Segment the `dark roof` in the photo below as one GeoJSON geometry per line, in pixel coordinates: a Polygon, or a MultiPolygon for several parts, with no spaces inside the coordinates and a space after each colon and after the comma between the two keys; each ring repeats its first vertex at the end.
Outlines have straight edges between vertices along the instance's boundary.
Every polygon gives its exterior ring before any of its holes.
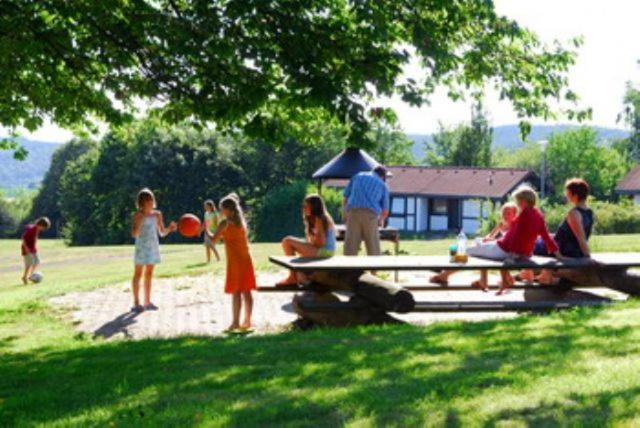
{"type": "Polygon", "coordinates": [[[640,165],[638,165],[630,171],[618,184],[616,188],[616,192],[623,194],[629,194],[640,193],[640,165]]]}
{"type": "MultiPolygon", "coordinates": [[[[449,197],[482,198],[500,199],[505,197],[519,185],[526,182],[535,182],[537,175],[528,169],[506,168],[441,167],[388,166],[387,168],[394,176],[387,180],[391,193],[399,194],[449,197]]],[[[345,184],[345,180],[328,180],[325,185],[342,188],[345,184]]]]}
{"type": "Polygon", "coordinates": [[[315,179],[348,179],[359,172],[372,170],[380,164],[363,150],[355,148],[347,148],[315,172],[312,177],[315,179]]]}

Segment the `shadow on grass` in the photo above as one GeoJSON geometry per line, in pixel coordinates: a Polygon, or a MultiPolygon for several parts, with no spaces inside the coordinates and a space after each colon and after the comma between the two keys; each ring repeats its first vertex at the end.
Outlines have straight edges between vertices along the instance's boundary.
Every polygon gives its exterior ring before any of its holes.
{"type": "Polygon", "coordinates": [[[104,324],[94,331],[94,337],[109,338],[121,333],[127,338],[131,338],[128,327],[136,323],[136,318],[141,314],[129,311],[118,316],[114,319],[104,324]]]}
{"type": "MultiPolygon", "coordinates": [[[[541,376],[550,377],[577,370],[582,351],[607,351],[613,340],[622,344],[633,330],[629,328],[584,326],[585,322],[597,314],[598,310],[580,310],[554,317],[525,317],[499,322],[440,324],[428,327],[400,326],[356,329],[326,330],[258,337],[221,339],[185,338],[166,340],[122,341],[107,343],[83,342],[68,350],[42,349],[32,352],[0,355],[0,388],[5,400],[0,409],[0,418],[10,425],[52,422],[87,424],[140,424],[185,425],[207,420],[223,425],[339,425],[359,419],[373,425],[423,425],[427,422],[451,426],[462,425],[462,411],[455,403],[481,396],[487,388],[525,389],[541,376]]],[[[493,414],[483,422],[491,425],[506,419],[524,420],[533,424],[582,423],[589,412],[613,399],[632,400],[630,393],[608,398],[607,394],[571,399],[567,412],[554,411],[553,407],[566,405],[554,403],[536,408],[493,414]]]]}

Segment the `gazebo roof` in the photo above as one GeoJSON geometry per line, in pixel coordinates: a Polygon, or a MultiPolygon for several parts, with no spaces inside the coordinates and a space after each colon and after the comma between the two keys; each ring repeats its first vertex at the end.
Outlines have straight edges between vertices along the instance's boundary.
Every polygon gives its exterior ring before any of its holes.
{"type": "Polygon", "coordinates": [[[379,163],[363,150],[356,148],[347,148],[319,169],[313,175],[313,179],[349,179],[356,174],[360,172],[373,170],[379,163]]]}

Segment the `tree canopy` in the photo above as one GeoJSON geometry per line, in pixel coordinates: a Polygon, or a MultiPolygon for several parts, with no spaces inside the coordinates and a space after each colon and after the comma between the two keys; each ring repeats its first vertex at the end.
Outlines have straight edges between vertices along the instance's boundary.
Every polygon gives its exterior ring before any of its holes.
{"type": "Polygon", "coordinates": [[[633,86],[631,82],[628,81],[623,101],[624,107],[623,112],[619,115],[619,119],[624,121],[626,125],[630,128],[631,132],[629,137],[617,143],[618,148],[636,162],[640,162],[640,90],[633,86]]]}
{"type": "Polygon", "coordinates": [[[493,130],[490,126],[481,102],[477,102],[472,108],[470,124],[461,124],[451,129],[447,129],[441,123],[439,132],[433,136],[433,141],[425,142],[425,162],[430,165],[441,166],[447,165],[487,167],[491,166],[493,130]]]}
{"type": "Polygon", "coordinates": [[[503,98],[509,99],[521,119],[535,116],[550,119],[558,112],[583,119],[590,112],[575,108],[576,95],[567,88],[566,70],[573,64],[579,40],[546,46],[531,32],[513,21],[497,14],[492,1],[394,0],[372,1],[350,0],[165,0],[42,1],[0,0],[0,115],[0,124],[13,130],[38,128],[47,116],[63,127],[90,127],[94,118],[118,125],[131,118],[140,100],[152,101],[152,111],[173,122],[189,118],[224,129],[243,129],[249,136],[280,142],[292,136],[301,140],[314,120],[339,122],[348,125],[350,143],[363,146],[369,141],[372,116],[384,115],[388,110],[371,105],[376,96],[399,95],[405,102],[418,106],[428,101],[435,88],[443,85],[454,100],[487,85],[495,87],[503,98]],[[416,57],[424,69],[419,77],[405,76],[402,68],[416,57]],[[555,112],[548,104],[549,99],[569,102],[555,112]]]}

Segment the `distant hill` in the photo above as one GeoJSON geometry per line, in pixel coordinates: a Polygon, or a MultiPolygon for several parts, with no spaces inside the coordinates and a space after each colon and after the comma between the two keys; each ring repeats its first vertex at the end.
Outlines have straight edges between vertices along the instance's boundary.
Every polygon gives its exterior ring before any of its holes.
{"type": "MultiPolygon", "coordinates": [[[[520,133],[518,125],[505,125],[494,127],[493,148],[504,148],[509,150],[513,150],[520,147],[524,144],[520,137],[520,133]]],[[[561,124],[557,125],[534,125],[530,134],[527,140],[536,141],[549,138],[552,133],[558,133],[580,127],[575,125],[561,124]]],[[[593,127],[598,133],[599,139],[604,142],[627,137],[629,132],[623,130],[614,128],[598,127],[593,127]]],[[[414,141],[413,153],[417,160],[424,158],[424,142],[433,140],[432,134],[408,134],[408,137],[414,141]]]]}
{"type": "Polygon", "coordinates": [[[22,161],[14,160],[12,151],[0,150],[0,188],[33,188],[39,185],[50,165],[52,154],[61,144],[29,140],[20,138],[19,141],[27,150],[29,154],[26,160],[22,161]]]}
{"type": "MultiPolygon", "coordinates": [[[[0,150],[0,188],[33,188],[39,185],[49,167],[53,153],[61,144],[24,139],[19,139],[23,145],[29,152],[28,158],[24,161],[17,161],[13,159],[12,152],[0,150]]],[[[523,145],[517,125],[495,126],[493,144],[494,148],[500,147],[508,149],[515,149],[523,145]]],[[[534,141],[548,138],[552,132],[561,132],[578,127],[573,125],[535,125],[528,139],[534,141]]],[[[415,143],[412,151],[418,161],[424,157],[424,141],[433,139],[431,134],[407,134],[415,143]]],[[[605,141],[628,137],[628,132],[620,129],[599,127],[595,127],[599,135],[600,140],[605,141]]]]}

